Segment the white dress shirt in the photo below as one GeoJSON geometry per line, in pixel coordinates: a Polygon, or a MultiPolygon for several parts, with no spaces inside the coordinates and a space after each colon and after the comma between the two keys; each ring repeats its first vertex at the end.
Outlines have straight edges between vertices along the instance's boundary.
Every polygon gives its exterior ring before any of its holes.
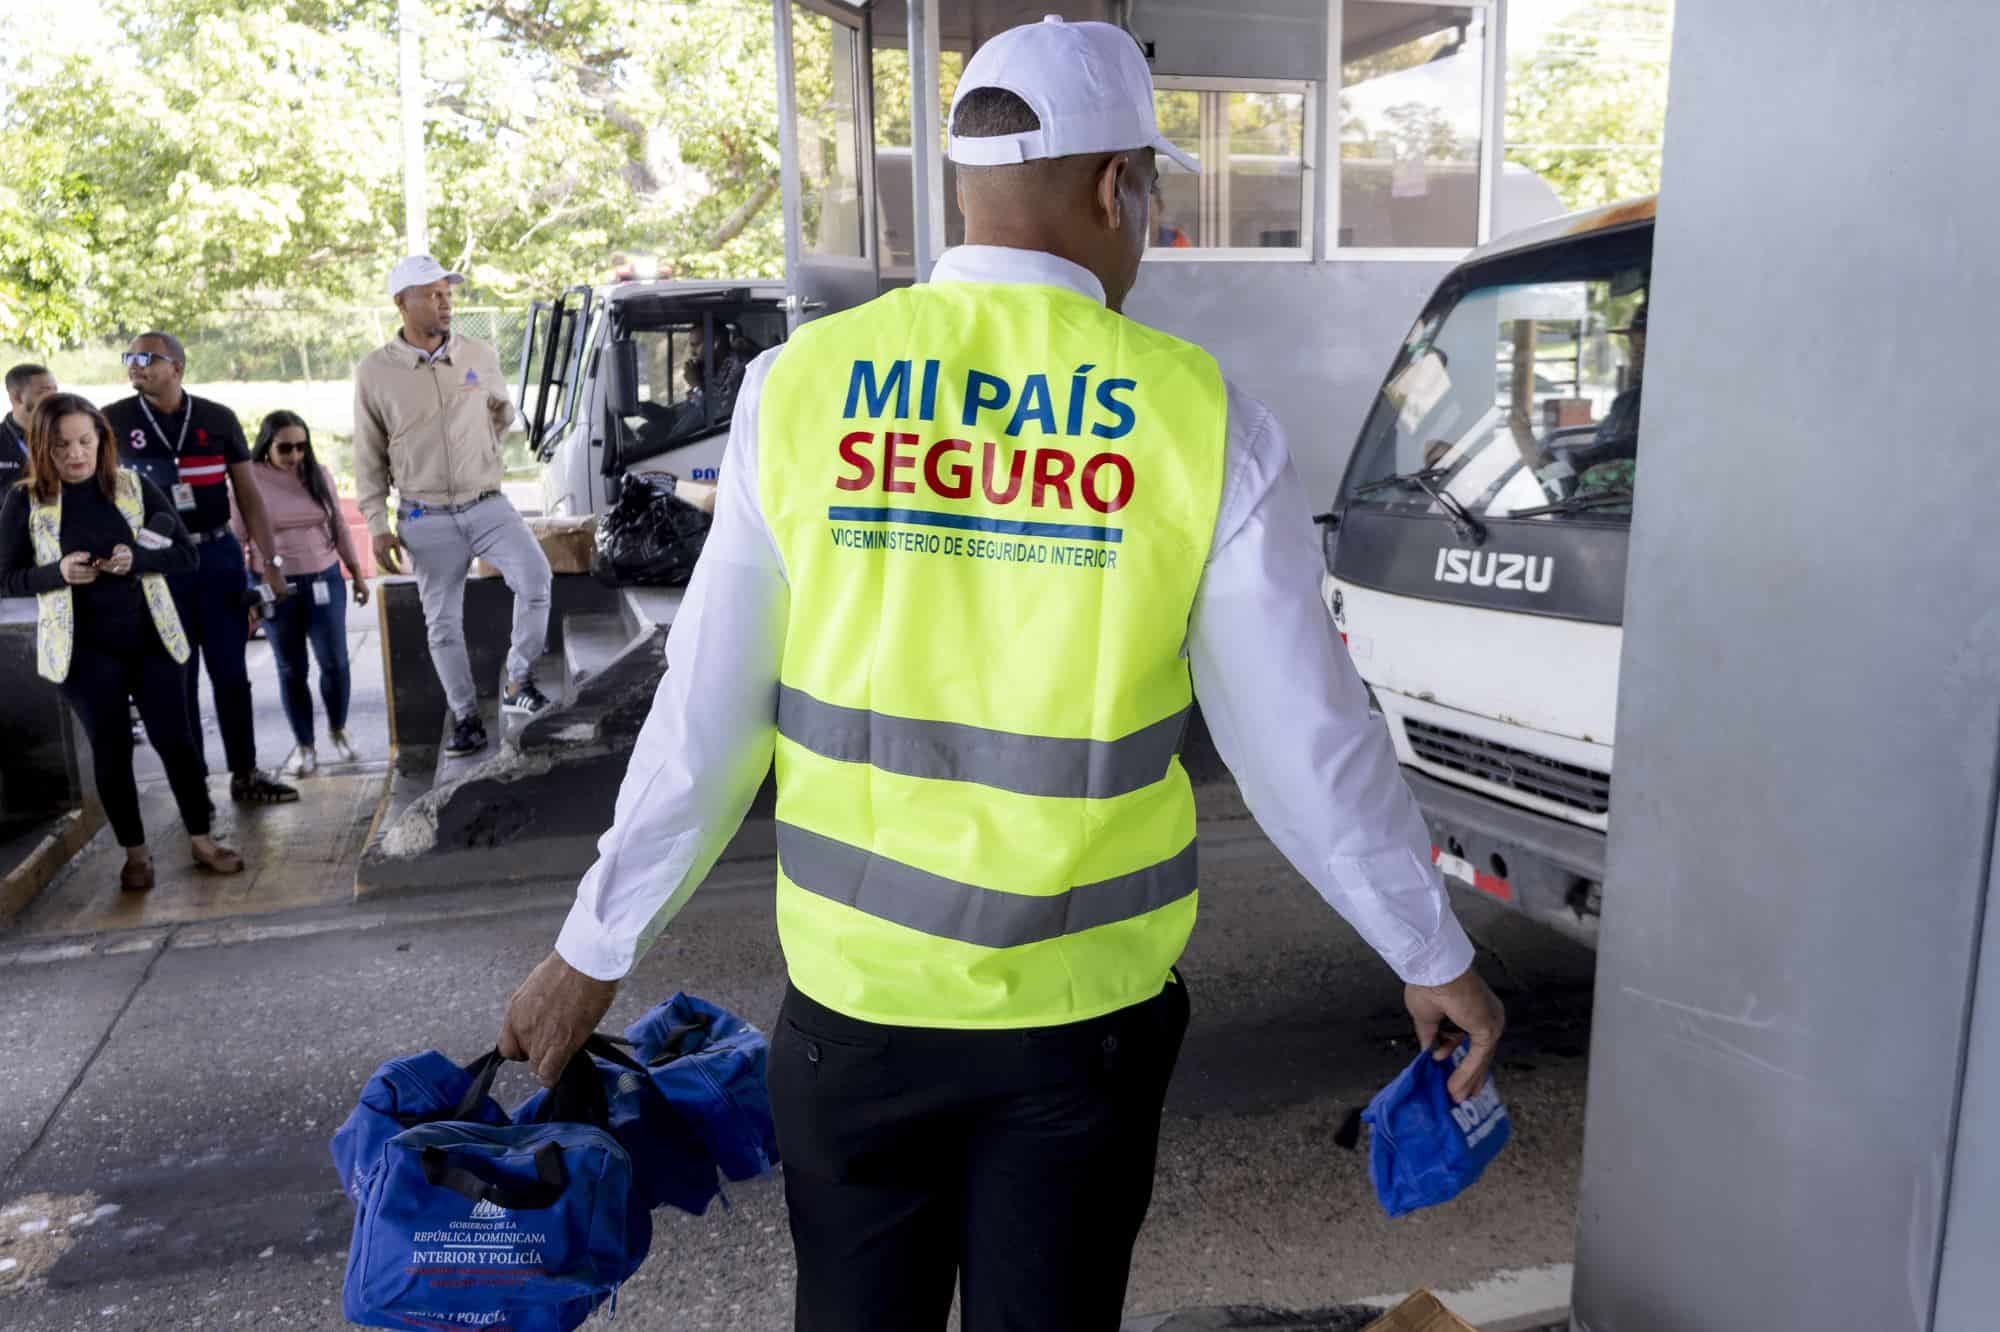
{"type": "MultiPolygon", "coordinates": [[[[1474,955],[1431,860],[1430,836],[1399,769],[1387,728],[1369,714],[1363,687],[1318,597],[1320,554],[1305,499],[1278,424],[1265,407],[1230,384],[1224,490],[1209,558],[1192,611],[1188,644],[1194,689],[1213,739],[1262,829],[1301,874],[1408,983],[1443,984],[1467,970],[1474,955]]],[[[776,348],[755,359],[742,381],[720,478],[713,526],[667,643],[667,668],[622,784],[614,816],[555,946],[570,966],[599,979],[622,979],[692,894],[741,823],[771,762],[775,740],[777,688],[791,593],[781,557],[758,503],[757,450],[760,397],[776,348]]],[[[1103,288],[1089,271],[1049,253],[967,245],[948,252],[935,267],[933,282],[1025,283],[1066,288],[1103,301],[1103,288]]]]}

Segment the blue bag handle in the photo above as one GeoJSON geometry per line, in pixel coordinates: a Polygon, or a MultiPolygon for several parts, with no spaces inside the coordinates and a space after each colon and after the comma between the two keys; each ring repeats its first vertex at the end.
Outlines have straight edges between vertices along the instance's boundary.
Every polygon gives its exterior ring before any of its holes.
{"type": "Polygon", "coordinates": [[[539,1180],[534,1184],[487,1179],[468,1164],[454,1165],[448,1149],[432,1146],[423,1149],[420,1159],[427,1182],[436,1187],[443,1187],[474,1201],[485,1201],[509,1210],[537,1210],[553,1206],[562,1196],[568,1181],[560,1147],[551,1141],[536,1151],[533,1158],[539,1180]]]}

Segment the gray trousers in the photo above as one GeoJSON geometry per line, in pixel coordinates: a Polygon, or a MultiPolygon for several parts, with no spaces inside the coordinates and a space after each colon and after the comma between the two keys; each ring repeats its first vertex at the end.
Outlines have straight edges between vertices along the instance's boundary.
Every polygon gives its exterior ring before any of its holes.
{"type": "Polygon", "coordinates": [[[425,615],[430,653],[454,718],[476,712],[477,692],[464,637],[464,588],[473,558],[483,559],[497,570],[515,597],[510,648],[505,665],[510,682],[528,679],[534,661],[545,652],[553,573],[535,537],[506,497],[496,496],[455,514],[426,509],[413,518],[409,506],[400,506],[397,534],[408,555],[425,615]]]}

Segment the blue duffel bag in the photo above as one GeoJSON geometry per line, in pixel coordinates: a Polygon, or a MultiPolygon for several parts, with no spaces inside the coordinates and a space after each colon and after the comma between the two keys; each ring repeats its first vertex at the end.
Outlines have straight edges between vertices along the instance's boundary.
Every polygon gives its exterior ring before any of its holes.
{"type": "MultiPolygon", "coordinates": [[[[554,1096],[538,1098],[544,1118],[503,1127],[463,1120],[441,1120],[406,1129],[385,1143],[375,1164],[364,1172],[343,1292],[343,1312],[351,1322],[386,1328],[503,1328],[515,1332],[567,1332],[578,1325],[640,1267],[651,1243],[650,1217],[636,1190],[631,1159],[609,1130],[605,1093],[588,1056],[578,1055],[565,1067],[554,1096]]],[[[467,1105],[486,1095],[498,1058],[483,1062],[467,1105]]]]}
{"type": "Polygon", "coordinates": [[[1462,1041],[1445,1063],[1424,1051],[1367,1105],[1360,1118],[1371,1127],[1370,1173],[1379,1202],[1390,1217],[1451,1200],[1470,1186],[1510,1140],[1510,1121],[1491,1077],[1465,1102],[1454,1103],[1447,1088],[1451,1073],[1464,1060],[1469,1046],[1462,1041]]]}
{"type": "MultiPolygon", "coordinates": [[[[586,1061],[594,1070],[606,1110],[604,1122],[613,1137],[624,1147],[632,1160],[636,1192],[646,1210],[671,1205],[699,1216],[718,1193],[715,1164],[692,1118],[662,1092],[651,1071],[604,1034],[592,1034],[574,1062],[586,1061]]],[[[536,1093],[514,1111],[518,1123],[543,1117],[548,1100],[562,1091],[536,1093]]]]}
{"type": "Polygon", "coordinates": [[[467,1067],[460,1067],[435,1049],[382,1063],[363,1088],[355,1108],[331,1138],[331,1154],[344,1190],[359,1203],[363,1178],[390,1140],[406,1129],[440,1119],[464,1120],[502,1127],[511,1122],[505,1111],[488,1095],[467,1095],[482,1078],[489,1087],[500,1059],[497,1051],[467,1067]]]}
{"type": "Polygon", "coordinates": [[[766,1085],[768,1041],[760,1030],[726,1010],[686,993],[677,993],[628,1027],[624,1034],[668,1100],[692,1121],[721,1173],[731,1181],[744,1181],[767,1173],[780,1159],[766,1085]]]}

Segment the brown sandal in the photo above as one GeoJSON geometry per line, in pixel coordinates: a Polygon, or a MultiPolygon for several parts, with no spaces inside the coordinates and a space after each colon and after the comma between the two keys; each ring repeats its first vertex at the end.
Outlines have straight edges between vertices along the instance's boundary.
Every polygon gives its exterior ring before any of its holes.
{"type": "Polygon", "coordinates": [[[244,871],[245,863],[241,855],[230,848],[217,844],[213,853],[205,855],[199,848],[190,848],[196,868],[219,875],[232,875],[244,871]]]}
{"type": "Polygon", "coordinates": [[[154,869],[151,862],[135,863],[128,861],[122,868],[120,874],[120,890],[128,892],[149,892],[155,885],[154,869]]]}

